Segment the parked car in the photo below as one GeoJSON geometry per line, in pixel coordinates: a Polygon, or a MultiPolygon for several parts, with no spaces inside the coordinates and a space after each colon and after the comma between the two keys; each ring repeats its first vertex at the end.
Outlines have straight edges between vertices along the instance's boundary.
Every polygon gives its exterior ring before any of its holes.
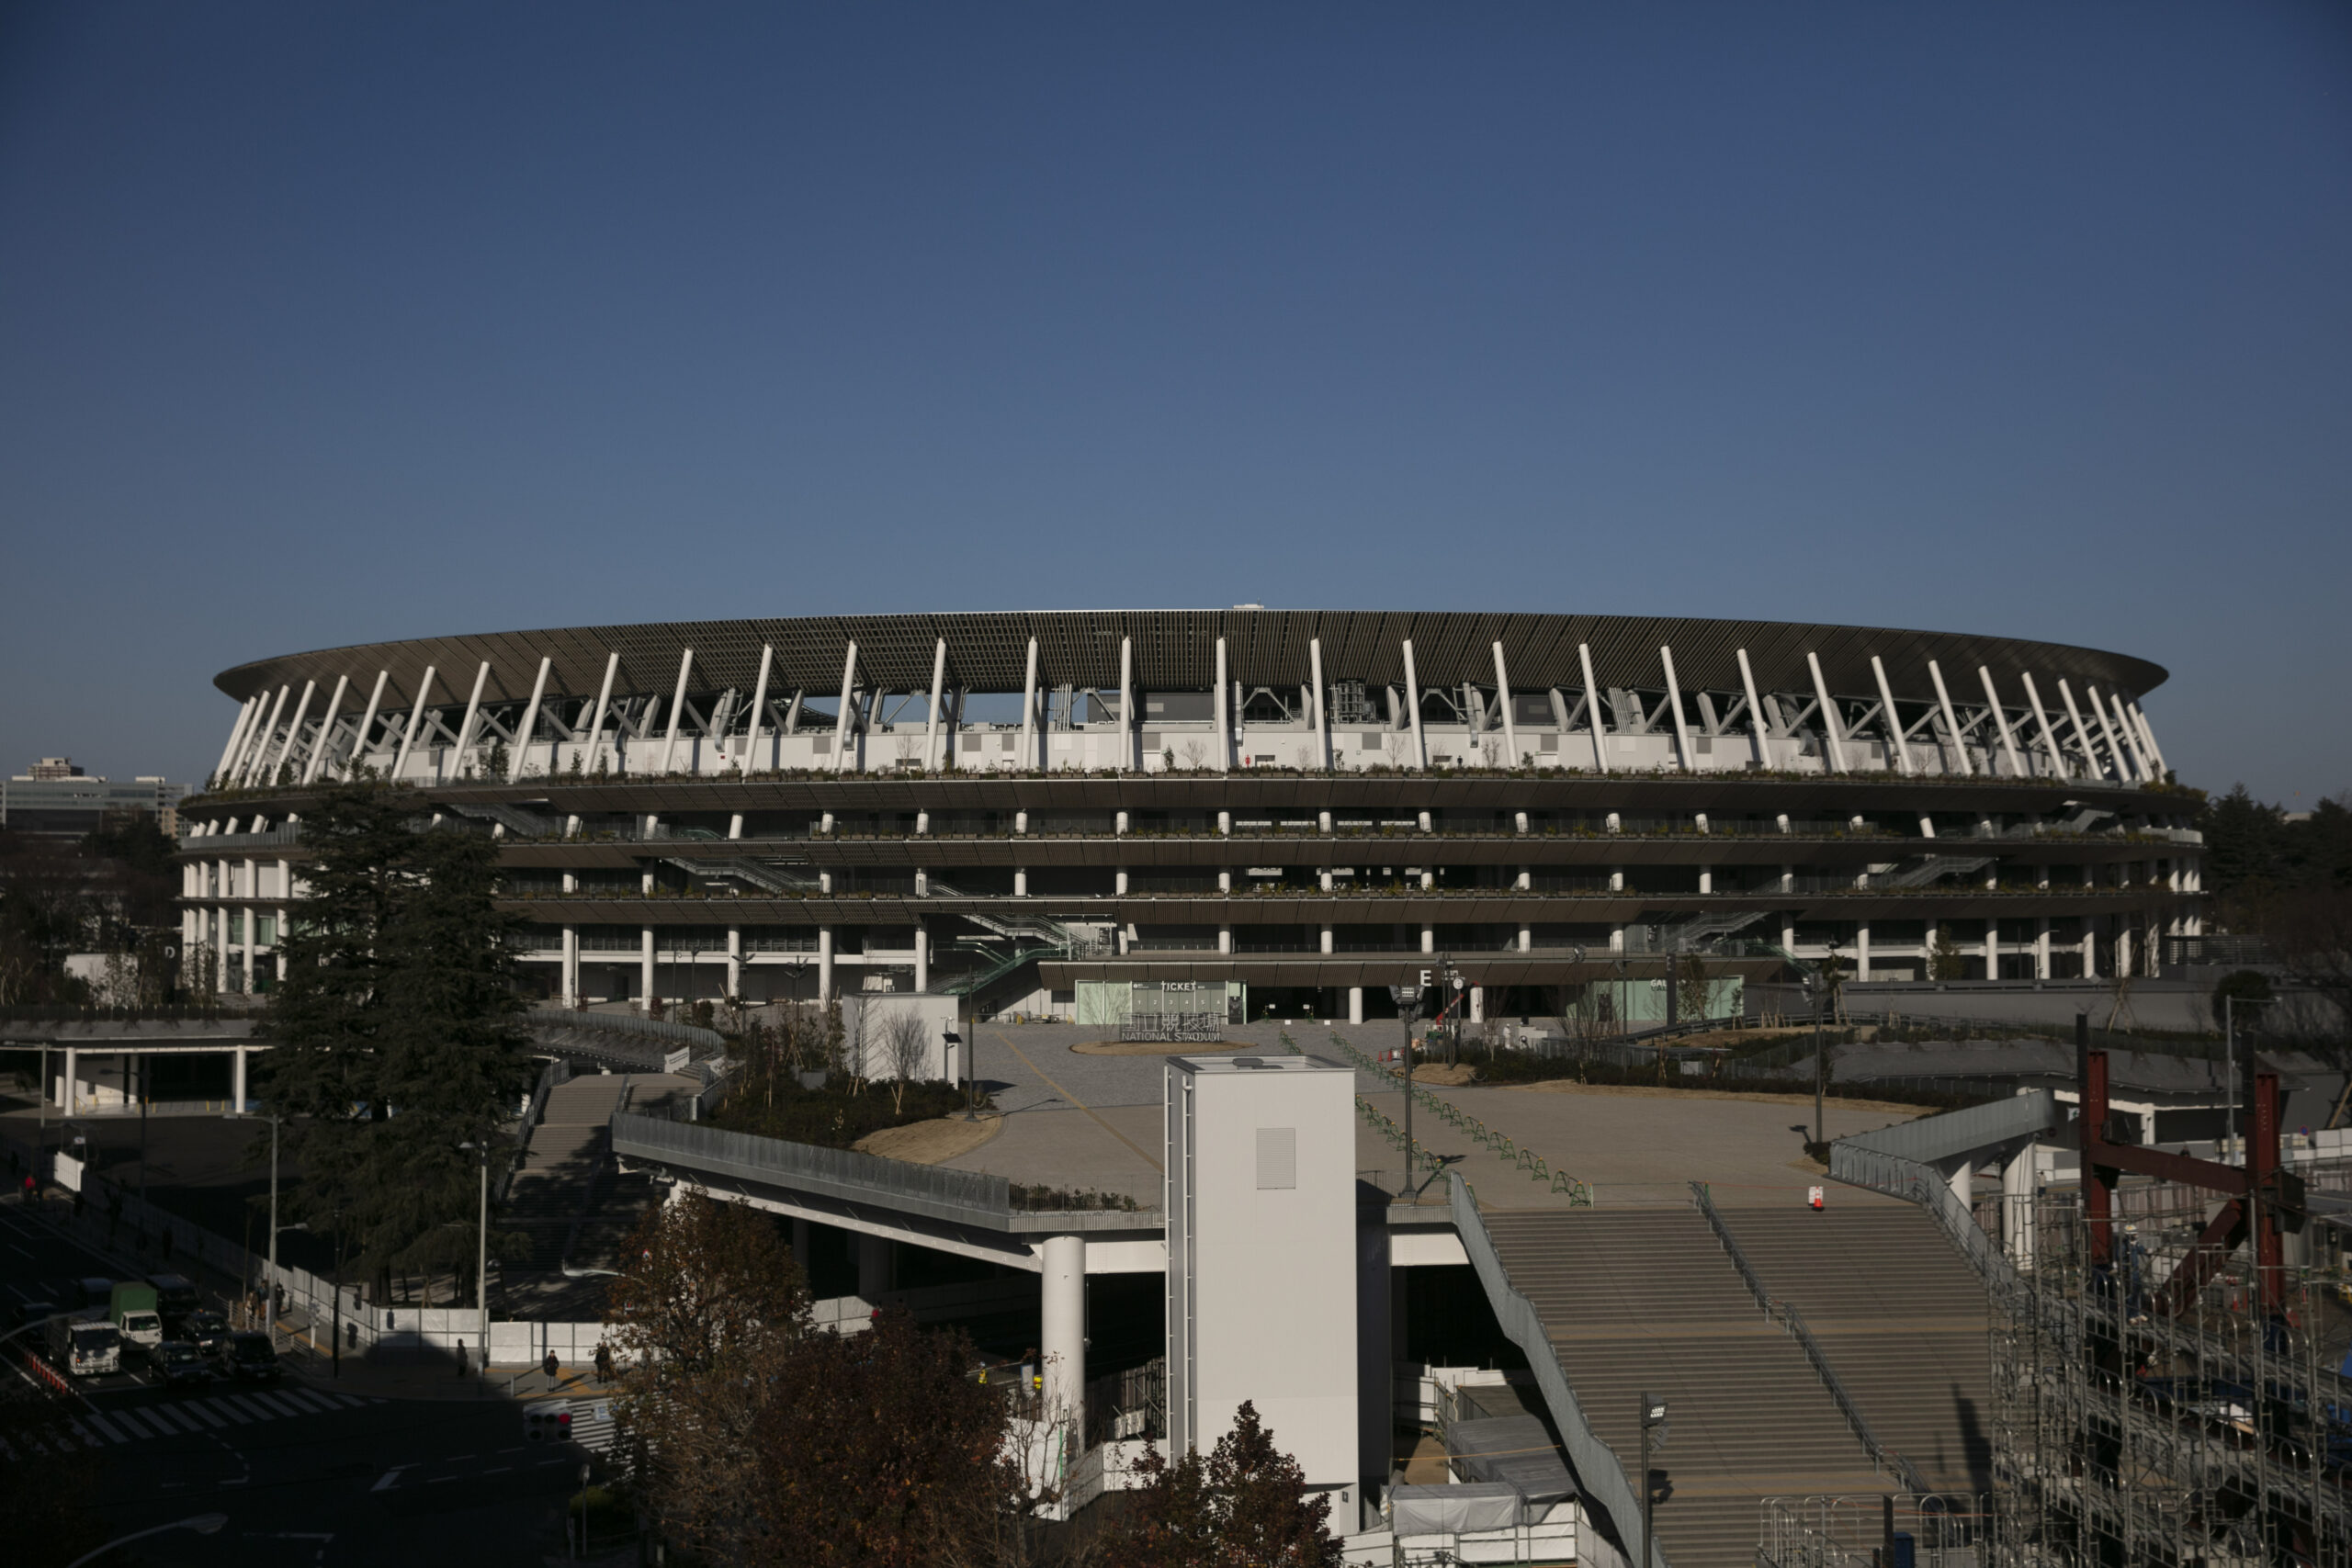
{"type": "Polygon", "coordinates": [[[190,1313],[176,1325],[174,1330],[175,1336],[192,1344],[200,1355],[209,1359],[217,1359],[225,1349],[231,1337],[231,1331],[224,1316],[217,1312],[203,1310],[190,1313]]]}
{"type": "Polygon", "coordinates": [[[223,1374],[243,1380],[276,1381],[280,1375],[278,1358],[268,1335],[258,1331],[238,1331],[232,1335],[220,1360],[223,1374]]]}
{"type": "Polygon", "coordinates": [[[186,1340],[173,1339],[162,1342],[149,1355],[150,1363],[166,1386],[205,1385],[210,1382],[215,1374],[212,1363],[202,1355],[195,1345],[186,1340]]]}

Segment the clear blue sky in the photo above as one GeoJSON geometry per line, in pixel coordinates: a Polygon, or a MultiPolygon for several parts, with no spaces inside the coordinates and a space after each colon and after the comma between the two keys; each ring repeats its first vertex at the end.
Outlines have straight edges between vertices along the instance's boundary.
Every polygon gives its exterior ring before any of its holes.
{"type": "Polygon", "coordinates": [[[2352,578],[2352,9],[2340,6],[785,6],[16,4],[0,27],[0,764],[65,750],[100,772],[201,776],[233,716],[209,677],[269,652],[405,636],[596,621],[905,609],[1268,604],[1735,614],[1988,631],[2109,646],[2172,668],[2148,710],[2185,779],[2302,801],[2352,785],[2345,597],[2352,578]]]}

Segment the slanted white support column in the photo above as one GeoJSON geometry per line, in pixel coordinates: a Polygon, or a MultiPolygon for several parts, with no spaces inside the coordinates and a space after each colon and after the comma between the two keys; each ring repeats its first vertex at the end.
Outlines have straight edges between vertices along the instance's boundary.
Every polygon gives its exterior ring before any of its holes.
{"type": "Polygon", "coordinates": [[[562,1005],[569,1008],[581,1006],[579,930],[577,924],[567,922],[561,929],[561,969],[560,987],[562,1005]]]}
{"type": "Polygon", "coordinates": [[[1043,1366],[1042,1404],[1045,1420],[1057,1426],[1082,1426],[1086,1367],[1086,1242],[1083,1235],[1048,1235],[1042,1244],[1040,1345],[1043,1366]]]}
{"type": "Polygon", "coordinates": [[[236,755],[254,719],[260,699],[256,697],[247,699],[240,707],[220,761],[210,778],[217,783],[225,784],[232,759],[236,755]]]}
{"type": "Polygon", "coordinates": [[[472,742],[475,725],[480,713],[481,697],[491,668],[491,662],[486,660],[480,665],[465,715],[458,732],[451,760],[453,768],[458,776],[463,776],[467,767],[467,750],[472,742]]]}
{"type": "Polygon", "coordinates": [[[829,1002],[834,995],[835,978],[834,930],[829,925],[819,928],[818,935],[819,1003],[829,1002]]]}
{"type": "Polygon", "coordinates": [[[334,720],[348,685],[348,675],[339,676],[322,718],[317,739],[311,750],[300,777],[300,782],[307,784],[314,780],[323,761],[332,735],[334,720]]]}
{"type": "Polygon", "coordinates": [[[2066,680],[2062,677],[2056,682],[2059,693],[2067,711],[2077,742],[2083,752],[2089,777],[2096,780],[2105,777],[2105,769],[2100,761],[2097,748],[2084,722],[2078,706],[2066,680]]]}
{"type": "MultiPolygon", "coordinates": [[[[516,733],[516,741],[508,768],[508,782],[514,782],[521,777],[536,728],[551,665],[551,657],[543,656],[525,714],[516,733]]],[[[551,778],[558,772],[551,753],[549,773],[551,778]]]]}
{"type": "Polygon", "coordinates": [[[2022,778],[2026,776],[2026,771],[2020,761],[2000,697],[1987,666],[1980,665],[1979,673],[1988,705],[2013,777],[2022,778]]]}
{"type": "Polygon", "coordinates": [[[1697,772],[1670,648],[1661,645],[1661,659],[1677,739],[1679,762],[1683,772],[1693,773],[1697,772]]]}
{"type": "Polygon", "coordinates": [[[232,1050],[232,1111],[241,1113],[245,1111],[248,1101],[248,1047],[239,1046],[232,1050]]]}
{"type": "Polygon", "coordinates": [[[669,713],[664,741],[660,761],[655,771],[657,774],[666,775],[672,771],[694,654],[691,649],[684,649],[669,713]]]}
{"type": "Polygon", "coordinates": [[[1596,769],[1602,773],[1610,772],[1606,750],[1606,726],[1603,716],[1604,710],[1588,644],[1578,643],[1578,655],[1585,685],[1585,703],[1596,769]]]}
{"type": "Polygon", "coordinates": [[[1498,639],[1491,645],[1506,750],[1505,767],[1515,768],[1520,762],[1520,753],[1516,743],[1512,697],[1503,645],[1498,639]]]}
{"type": "Polygon", "coordinates": [[[1816,652],[1808,650],[1806,657],[1809,670],[1815,688],[1825,741],[1825,750],[1831,771],[1843,774],[1846,771],[1837,715],[1816,652]]]}
{"type": "Polygon", "coordinates": [[[2021,671],[2021,679],[2052,770],[2062,779],[2070,775],[2054,731],[2030,673],[2021,671]]]}
{"type": "Polygon", "coordinates": [[[380,669],[355,734],[352,750],[343,774],[346,778],[355,777],[368,750],[369,737],[388,679],[388,671],[380,669]]]}
{"type": "Polygon", "coordinates": [[[1362,986],[1348,987],[1349,1024],[1360,1026],[1363,1023],[1363,1006],[1364,991],[1362,986]]]}
{"type": "Polygon", "coordinates": [[[1959,756],[1962,776],[1973,776],[1973,762],[1969,757],[1966,739],[1960,727],[1954,707],[1936,660],[1930,660],[1928,666],[1947,728],[1959,756]]]}
{"type": "Polygon", "coordinates": [[[2133,773],[2132,761],[2119,740],[2113,725],[2109,722],[2105,700],[2095,685],[2086,682],[2086,698],[2104,739],[2118,782],[2130,782],[2133,773]]]}
{"type": "Polygon", "coordinates": [[[1037,639],[1033,637],[1028,640],[1026,664],[1022,701],[1021,760],[1023,770],[1037,768],[1040,764],[1039,758],[1037,712],[1037,689],[1039,654],[1037,639]]]}
{"type": "Polygon", "coordinates": [[[1736,650],[1736,660],[1742,678],[1744,694],[1747,703],[1758,761],[1760,766],[1768,770],[1773,766],[1767,716],[1761,705],[1747,651],[1743,647],[1736,650]]]}
{"type": "MultiPolygon", "coordinates": [[[[1123,636],[1121,644],[1119,729],[1121,738],[1117,771],[1142,770],[1144,765],[1139,754],[1139,732],[1136,720],[1133,675],[1132,639],[1123,636]]],[[[1123,834],[1126,831],[1126,812],[1119,812],[1118,831],[1123,834]]]]}
{"type": "Polygon", "coordinates": [[[249,753],[239,783],[241,786],[252,784],[266,770],[266,760],[273,744],[278,721],[291,691],[290,682],[281,687],[249,753]]]}
{"type": "Polygon", "coordinates": [[[1311,638],[1310,643],[1310,714],[1317,742],[1317,765],[1327,773],[1332,767],[1334,756],[1325,697],[1325,685],[1319,638],[1311,638]]]}
{"type": "Polygon", "coordinates": [[[1401,644],[1406,682],[1404,698],[1409,717],[1413,746],[1413,766],[1416,771],[1425,771],[1429,765],[1420,710],[1420,695],[1412,641],[1405,638],[1401,644]]]}
{"type": "Polygon", "coordinates": [[[244,886],[248,901],[242,912],[243,921],[242,964],[244,993],[250,995],[254,993],[257,949],[260,887],[258,880],[258,861],[248,858],[244,863],[244,886]]]}
{"type": "Polygon", "coordinates": [[[1230,691],[1226,638],[1217,637],[1215,647],[1216,690],[1214,696],[1213,713],[1216,734],[1215,755],[1216,771],[1222,773],[1230,772],[1233,749],[1233,716],[1230,710],[1230,691]]]}
{"type": "MultiPolygon", "coordinates": [[[[607,662],[585,738],[582,766],[584,773],[594,773],[601,764],[601,734],[605,717],[607,712],[620,659],[617,652],[608,653],[607,662]]],[[[619,750],[616,745],[616,772],[619,771],[619,750]]]]}
{"type": "MultiPolygon", "coordinates": [[[[738,770],[747,774],[757,766],[757,754],[763,727],[773,661],[773,646],[763,644],[747,728],[743,750],[737,761],[738,770]]],[[[936,705],[934,701],[934,724],[936,705]]]]}
{"type": "Polygon", "coordinates": [[[933,673],[927,712],[923,766],[926,771],[935,771],[942,766],[938,750],[938,739],[944,693],[944,671],[946,656],[946,645],[944,637],[935,641],[933,673]]]}
{"type": "MultiPolygon", "coordinates": [[[[834,772],[849,771],[848,752],[853,741],[852,705],[856,672],[857,645],[852,641],[847,643],[836,722],[834,740],[834,772]]],[[[1024,735],[1026,728],[1026,716],[1024,711],[1024,735]]],[[[1032,660],[1034,669],[1034,639],[1032,660]]]]}
{"type": "Polygon", "coordinates": [[[640,1013],[651,1017],[658,998],[655,956],[655,930],[651,925],[641,927],[640,949],[640,1013]]]}
{"type": "MultiPolygon", "coordinates": [[[[2114,727],[2121,735],[2143,781],[2152,780],[2155,776],[2147,754],[2120,697],[2109,693],[2105,700],[2115,719],[2114,727]]],[[[2098,695],[2094,689],[2092,693],[2095,702],[2098,695]]]]}
{"type": "Polygon", "coordinates": [[[277,761],[274,766],[265,763],[265,783],[290,764],[316,686],[315,681],[306,681],[303,691],[278,750],[277,761]]]}
{"type": "Polygon", "coordinates": [[[2168,771],[2164,757],[2153,733],[2153,728],[2135,701],[2129,709],[2149,753],[2154,760],[2156,775],[2160,777],[2168,771]]]}
{"type": "Polygon", "coordinates": [[[1882,702],[1882,710],[1890,752],[1903,774],[1909,775],[1915,772],[1908,752],[1908,748],[1882,660],[1874,653],[1870,660],[1882,702]]]}

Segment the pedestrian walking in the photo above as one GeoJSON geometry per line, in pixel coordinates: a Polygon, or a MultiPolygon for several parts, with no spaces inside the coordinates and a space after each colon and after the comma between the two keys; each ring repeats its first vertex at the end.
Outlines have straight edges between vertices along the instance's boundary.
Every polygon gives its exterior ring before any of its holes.
{"type": "Polygon", "coordinates": [[[457,1341],[456,1353],[456,1375],[460,1378],[466,1377],[468,1371],[468,1354],[465,1341],[461,1337],[457,1341]]]}
{"type": "Polygon", "coordinates": [[[595,1365],[596,1376],[600,1382],[609,1382],[614,1377],[614,1363],[611,1349],[606,1343],[600,1341],[595,1353],[595,1365]]]}
{"type": "Polygon", "coordinates": [[[548,1350],[541,1365],[550,1391],[554,1388],[560,1369],[559,1359],[555,1352],[548,1350]]]}

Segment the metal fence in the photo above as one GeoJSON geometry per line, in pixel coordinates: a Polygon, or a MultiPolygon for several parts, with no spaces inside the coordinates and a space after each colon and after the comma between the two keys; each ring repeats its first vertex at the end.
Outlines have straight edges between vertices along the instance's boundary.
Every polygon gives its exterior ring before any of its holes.
{"type": "Polygon", "coordinates": [[[701,1173],[854,1200],[887,1197],[894,1208],[935,1218],[1008,1230],[1012,1212],[1009,1181],[1003,1177],[913,1165],[853,1151],[827,1148],[624,1111],[610,1120],[611,1147],[619,1157],[666,1166],[690,1177],[701,1173]]]}

